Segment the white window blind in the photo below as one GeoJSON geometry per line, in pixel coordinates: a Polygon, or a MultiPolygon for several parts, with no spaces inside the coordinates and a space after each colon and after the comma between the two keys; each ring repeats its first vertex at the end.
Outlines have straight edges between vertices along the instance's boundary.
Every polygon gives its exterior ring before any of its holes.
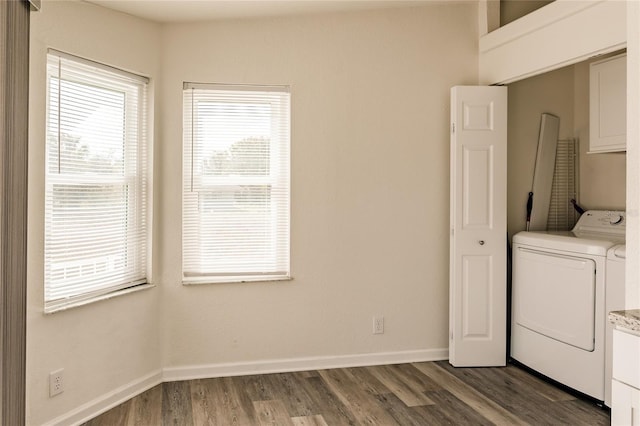
{"type": "Polygon", "coordinates": [[[59,52],[49,50],[47,67],[46,174],[45,212],[45,311],[52,311],[145,282],[147,274],[146,179],[146,116],[145,112],[147,83],[146,78],[59,52]]]}
{"type": "Polygon", "coordinates": [[[547,226],[547,230],[552,231],[564,231],[572,229],[579,216],[570,200],[577,198],[577,173],[578,143],[577,139],[564,139],[558,141],[557,146],[556,157],[547,226]]]}
{"type": "Polygon", "coordinates": [[[183,93],[184,169],[183,190],[183,279],[185,283],[255,281],[289,278],[290,132],[290,94],[287,87],[209,85],[185,83],[183,93]]]}

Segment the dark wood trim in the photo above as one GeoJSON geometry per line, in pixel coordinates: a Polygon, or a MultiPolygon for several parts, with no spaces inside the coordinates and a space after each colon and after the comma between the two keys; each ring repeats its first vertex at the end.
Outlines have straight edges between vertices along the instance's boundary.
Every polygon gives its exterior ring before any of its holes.
{"type": "Polygon", "coordinates": [[[29,3],[24,1],[0,1],[0,242],[0,418],[3,425],[25,425],[26,306],[26,232],[27,210],[27,156],[28,134],[29,45],[29,3]]]}

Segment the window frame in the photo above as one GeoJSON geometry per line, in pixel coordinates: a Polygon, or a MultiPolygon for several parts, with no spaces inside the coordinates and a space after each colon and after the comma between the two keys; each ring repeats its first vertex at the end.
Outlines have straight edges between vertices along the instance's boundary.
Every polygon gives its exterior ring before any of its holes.
{"type": "MultiPolygon", "coordinates": [[[[151,219],[150,172],[152,168],[150,143],[147,137],[149,78],[110,66],[53,49],[47,49],[46,119],[45,192],[44,217],[44,313],[51,313],[151,287],[151,219]],[[53,273],[57,266],[82,262],[77,256],[65,261],[61,259],[56,262],[47,254],[53,241],[48,241],[54,234],[54,222],[51,216],[54,212],[55,187],[68,188],[73,186],[88,186],[121,188],[123,198],[122,209],[122,237],[118,240],[127,247],[123,250],[126,259],[124,267],[117,267],[117,276],[101,280],[102,284],[93,285],[95,276],[89,275],[84,290],[72,291],[63,285],[57,285],[53,273]],[[122,93],[122,144],[122,172],[118,174],[98,173],[63,172],[61,168],[62,156],[60,145],[62,138],[60,129],[62,117],[60,96],[56,102],[57,110],[55,114],[51,112],[52,80],[57,80],[57,93],[59,97],[65,81],[78,85],[122,93]],[[57,123],[56,135],[58,170],[51,170],[49,128],[52,123],[57,123]],[[50,71],[57,59],[57,76],[50,71]],[[63,79],[62,72],[63,63],[68,65],[63,79]],[[130,108],[136,108],[133,116],[130,108]],[[80,70],[76,77],[74,69],[80,70]],[[114,284],[107,284],[113,278],[114,284]]],[[[69,112],[79,104],[70,103],[69,112]]],[[[85,266],[90,262],[84,261],[85,266]]]]}
{"type": "MultiPolygon", "coordinates": [[[[184,82],[183,87],[183,176],[182,199],[183,218],[182,229],[182,283],[186,285],[203,284],[291,280],[290,253],[290,205],[291,201],[290,164],[291,149],[290,132],[290,102],[291,92],[289,86],[210,84],[184,82]],[[282,258],[287,266],[281,270],[275,270],[259,272],[237,271],[218,272],[210,271],[189,271],[186,266],[187,222],[187,211],[189,207],[201,203],[188,198],[203,195],[224,192],[226,187],[253,186],[268,186],[270,192],[286,191],[285,198],[277,197],[270,201],[271,215],[270,223],[273,231],[271,241],[275,248],[270,253],[274,264],[283,264],[282,258]],[[198,173],[194,158],[198,158],[194,129],[199,119],[200,102],[204,103],[217,101],[203,99],[204,95],[197,100],[194,91],[205,92],[224,92],[229,94],[225,99],[230,104],[252,104],[256,102],[233,98],[234,93],[258,92],[263,93],[276,92],[285,98],[278,103],[279,109],[277,114],[272,112],[270,118],[273,129],[279,129],[269,142],[269,174],[264,176],[255,175],[217,176],[198,173]],[[283,215],[282,211],[286,211],[286,230],[276,229],[279,221],[276,215],[283,215]],[[279,237],[282,232],[286,235],[284,244],[279,237]]],[[[204,222],[198,214],[199,223],[204,222]]]]}

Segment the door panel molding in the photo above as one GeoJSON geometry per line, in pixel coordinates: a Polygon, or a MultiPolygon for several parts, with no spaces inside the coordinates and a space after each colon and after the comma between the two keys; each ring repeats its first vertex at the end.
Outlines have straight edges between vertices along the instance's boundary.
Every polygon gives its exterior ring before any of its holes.
{"type": "Polygon", "coordinates": [[[491,323],[493,310],[491,296],[492,268],[492,256],[463,256],[462,260],[463,274],[462,291],[463,307],[462,311],[463,319],[463,328],[462,335],[464,339],[485,340],[490,340],[492,337],[492,330],[491,323]]]}
{"type": "Polygon", "coordinates": [[[493,201],[494,197],[493,188],[493,146],[468,146],[466,145],[462,147],[463,153],[463,213],[463,220],[462,229],[491,229],[493,226],[493,201]]]}

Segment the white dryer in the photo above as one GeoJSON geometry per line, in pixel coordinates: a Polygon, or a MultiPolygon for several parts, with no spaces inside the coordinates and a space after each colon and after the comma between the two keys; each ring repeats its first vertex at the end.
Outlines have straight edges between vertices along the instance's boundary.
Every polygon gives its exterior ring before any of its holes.
{"type": "Polygon", "coordinates": [[[605,351],[607,315],[605,303],[606,283],[605,274],[608,248],[625,241],[625,213],[620,211],[586,211],[571,232],[520,232],[513,237],[513,250],[511,358],[556,381],[601,401],[605,400],[605,351]]]}

